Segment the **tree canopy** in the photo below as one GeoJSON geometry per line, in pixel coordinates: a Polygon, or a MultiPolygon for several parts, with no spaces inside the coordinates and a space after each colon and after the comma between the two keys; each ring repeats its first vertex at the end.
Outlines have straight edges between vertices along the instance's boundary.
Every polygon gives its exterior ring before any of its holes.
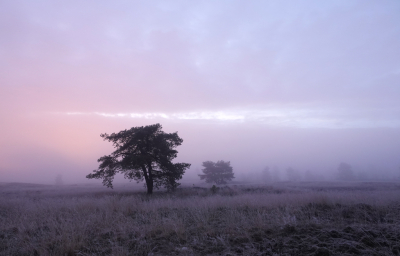
{"type": "Polygon", "coordinates": [[[135,127],[115,133],[110,134],[105,133],[100,135],[103,139],[113,143],[113,147],[117,149],[109,155],[102,156],[98,160],[99,164],[99,168],[86,176],[88,179],[103,179],[103,185],[113,188],[112,182],[117,173],[123,173],[125,178],[139,182],[145,180],[148,195],[153,193],[153,187],[158,188],[162,186],[171,191],[181,184],[176,181],[181,179],[186,169],[191,165],[187,163],[172,163],[172,160],[177,157],[176,147],[182,144],[183,140],[178,136],[177,132],[173,133],[163,133],[161,124],[156,124],[147,126],[135,127]]]}
{"type": "Polygon", "coordinates": [[[212,183],[214,182],[219,185],[220,184],[225,184],[228,182],[226,181],[231,181],[234,177],[233,169],[230,165],[229,161],[226,162],[221,160],[220,161],[214,162],[210,161],[206,161],[202,164],[204,168],[202,170],[204,174],[199,175],[201,180],[205,180],[208,183],[212,183]]]}

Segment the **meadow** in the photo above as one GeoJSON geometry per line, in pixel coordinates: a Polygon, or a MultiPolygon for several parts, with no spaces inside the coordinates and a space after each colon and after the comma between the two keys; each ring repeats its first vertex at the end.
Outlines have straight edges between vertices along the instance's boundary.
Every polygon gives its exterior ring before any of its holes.
{"type": "Polygon", "coordinates": [[[346,183],[325,182],[319,183],[306,182],[290,183],[283,182],[271,184],[232,184],[213,189],[208,185],[185,184],[173,192],[157,191],[151,196],[146,195],[144,187],[116,185],[114,190],[92,185],[74,185],[54,186],[14,183],[0,183],[0,255],[198,255],[400,255],[400,182],[368,182],[346,183]]]}

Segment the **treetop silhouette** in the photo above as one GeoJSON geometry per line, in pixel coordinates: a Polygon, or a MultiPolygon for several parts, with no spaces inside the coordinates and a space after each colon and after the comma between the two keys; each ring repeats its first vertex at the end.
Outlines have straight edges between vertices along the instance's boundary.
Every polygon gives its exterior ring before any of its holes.
{"type": "Polygon", "coordinates": [[[139,182],[145,180],[148,194],[152,194],[154,187],[158,188],[162,186],[169,190],[173,190],[181,184],[176,182],[181,178],[187,168],[191,165],[187,163],[172,163],[172,160],[177,157],[176,147],[182,144],[183,140],[178,136],[177,132],[173,133],[163,133],[161,124],[156,124],[147,126],[135,127],[115,133],[110,134],[105,133],[100,135],[103,139],[113,143],[115,151],[98,159],[99,164],[99,168],[86,176],[88,179],[103,179],[103,185],[113,188],[112,182],[117,173],[123,173],[125,178],[139,182]]]}
{"type": "Polygon", "coordinates": [[[214,182],[219,185],[220,184],[226,184],[226,183],[234,178],[233,168],[230,166],[230,162],[228,160],[227,162],[220,160],[221,161],[214,162],[210,161],[206,161],[202,164],[204,168],[202,170],[204,174],[199,174],[200,180],[204,180],[208,183],[212,183],[214,182]]]}

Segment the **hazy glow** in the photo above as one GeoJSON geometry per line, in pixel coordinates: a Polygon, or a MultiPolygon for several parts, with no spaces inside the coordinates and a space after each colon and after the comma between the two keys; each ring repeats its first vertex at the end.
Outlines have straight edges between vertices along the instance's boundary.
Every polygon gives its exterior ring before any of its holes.
{"type": "Polygon", "coordinates": [[[337,0],[333,1],[308,0],[202,1],[173,1],[165,0],[143,1],[81,1],[19,0],[15,1],[0,1],[0,100],[0,180],[39,181],[52,182],[59,172],[67,179],[83,181],[86,174],[97,167],[96,159],[112,150],[98,135],[160,122],[167,132],[179,132],[184,141],[179,153],[180,160],[193,163],[191,173],[196,178],[196,170],[204,160],[229,160],[237,171],[243,174],[262,169],[267,165],[308,169],[328,175],[343,160],[364,170],[373,165],[395,172],[400,165],[400,26],[400,1],[337,0]]]}
{"type": "Polygon", "coordinates": [[[221,121],[254,122],[270,126],[277,127],[313,128],[374,128],[400,128],[400,121],[393,117],[390,119],[381,119],[375,120],[371,118],[367,119],[357,118],[350,119],[339,116],[333,116],[333,112],[325,111],[301,110],[291,109],[293,110],[257,110],[235,111],[198,112],[162,113],[102,113],[96,112],[92,113],[70,112],[65,113],[68,115],[96,115],[104,117],[118,117],[144,119],[159,121],[163,119],[172,120],[196,120],[221,121]]]}

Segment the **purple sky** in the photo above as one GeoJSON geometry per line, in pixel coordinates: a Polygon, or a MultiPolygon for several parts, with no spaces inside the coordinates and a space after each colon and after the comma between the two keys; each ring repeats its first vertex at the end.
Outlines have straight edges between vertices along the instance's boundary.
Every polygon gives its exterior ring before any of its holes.
{"type": "Polygon", "coordinates": [[[400,166],[400,1],[277,1],[16,1],[0,1],[0,132],[0,181],[52,182],[60,172],[68,182],[85,181],[85,175],[97,167],[96,159],[113,149],[99,137],[100,133],[116,132],[134,126],[161,123],[167,133],[177,131],[184,140],[178,160],[193,163],[188,175],[196,175],[203,161],[230,160],[235,171],[244,173],[261,170],[267,165],[325,172],[336,169],[339,162],[346,161],[360,169],[372,166],[394,170],[400,166]]]}

